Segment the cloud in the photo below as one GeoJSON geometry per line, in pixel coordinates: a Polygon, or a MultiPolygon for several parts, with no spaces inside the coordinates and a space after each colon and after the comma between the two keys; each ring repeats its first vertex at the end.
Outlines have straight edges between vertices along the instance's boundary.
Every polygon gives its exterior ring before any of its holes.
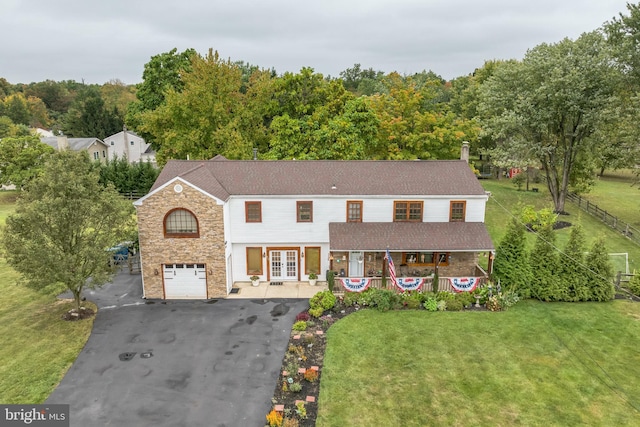
{"type": "Polygon", "coordinates": [[[468,74],[487,60],[521,58],[527,50],[543,42],[556,42],[565,37],[576,38],[583,32],[594,30],[620,12],[626,12],[626,0],[501,1],[439,0],[330,0],[311,2],[287,0],[257,1],[183,0],[179,2],[163,0],[114,0],[99,2],[75,0],[1,0],[0,5],[0,27],[4,36],[0,48],[0,75],[13,83],[46,80],[84,79],[90,83],[101,83],[117,78],[127,83],[139,83],[146,62],[153,56],[176,47],[181,51],[191,47],[204,54],[210,48],[218,50],[221,56],[284,72],[309,66],[324,74],[333,76],[356,63],[386,72],[413,73],[431,69],[447,79],[468,74]]]}

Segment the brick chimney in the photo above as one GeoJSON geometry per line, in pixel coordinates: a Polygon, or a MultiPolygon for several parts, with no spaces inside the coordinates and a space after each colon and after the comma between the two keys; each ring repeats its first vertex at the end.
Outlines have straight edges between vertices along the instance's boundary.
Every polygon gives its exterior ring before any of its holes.
{"type": "Polygon", "coordinates": [[[468,164],[469,160],[469,142],[465,141],[463,141],[461,149],[461,154],[460,158],[461,160],[465,160],[468,164]]]}

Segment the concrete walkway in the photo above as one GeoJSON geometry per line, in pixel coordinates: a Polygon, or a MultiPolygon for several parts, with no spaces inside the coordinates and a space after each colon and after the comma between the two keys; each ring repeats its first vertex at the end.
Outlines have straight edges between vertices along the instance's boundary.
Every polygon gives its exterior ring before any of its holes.
{"type": "Polygon", "coordinates": [[[310,286],[308,282],[282,282],[282,285],[270,285],[270,282],[260,282],[259,286],[255,287],[249,282],[237,282],[233,287],[238,289],[238,293],[230,293],[225,299],[270,299],[291,298],[296,299],[301,298],[308,299],[312,297],[317,293],[328,289],[326,282],[319,282],[314,286],[310,286]]]}

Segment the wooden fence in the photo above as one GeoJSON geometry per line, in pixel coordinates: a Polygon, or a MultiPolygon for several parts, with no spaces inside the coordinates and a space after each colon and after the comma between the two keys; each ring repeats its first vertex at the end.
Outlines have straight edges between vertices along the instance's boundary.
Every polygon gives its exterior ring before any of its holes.
{"type": "Polygon", "coordinates": [[[567,193],[567,199],[577,204],[579,208],[596,217],[610,227],[618,231],[636,244],[640,245],[640,230],[621,220],[602,209],[595,204],[573,193],[567,193]]]}

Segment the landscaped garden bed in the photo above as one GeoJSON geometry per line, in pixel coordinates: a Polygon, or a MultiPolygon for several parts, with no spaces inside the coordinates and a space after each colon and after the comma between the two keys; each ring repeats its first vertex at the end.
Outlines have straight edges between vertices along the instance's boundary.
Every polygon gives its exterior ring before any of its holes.
{"type": "Polygon", "coordinates": [[[326,333],[332,324],[350,314],[368,308],[373,308],[381,311],[400,310],[446,311],[448,305],[451,311],[469,310],[474,311],[488,311],[487,306],[496,311],[511,305],[518,300],[512,294],[508,297],[485,287],[474,293],[453,294],[446,292],[430,293],[407,292],[399,294],[393,291],[384,289],[371,289],[361,293],[347,292],[344,296],[336,298],[330,291],[321,292],[311,299],[309,310],[298,314],[294,323],[272,400],[273,405],[272,410],[267,416],[267,425],[288,427],[303,426],[315,426],[317,416],[320,380],[322,373],[326,344],[326,333]]]}

